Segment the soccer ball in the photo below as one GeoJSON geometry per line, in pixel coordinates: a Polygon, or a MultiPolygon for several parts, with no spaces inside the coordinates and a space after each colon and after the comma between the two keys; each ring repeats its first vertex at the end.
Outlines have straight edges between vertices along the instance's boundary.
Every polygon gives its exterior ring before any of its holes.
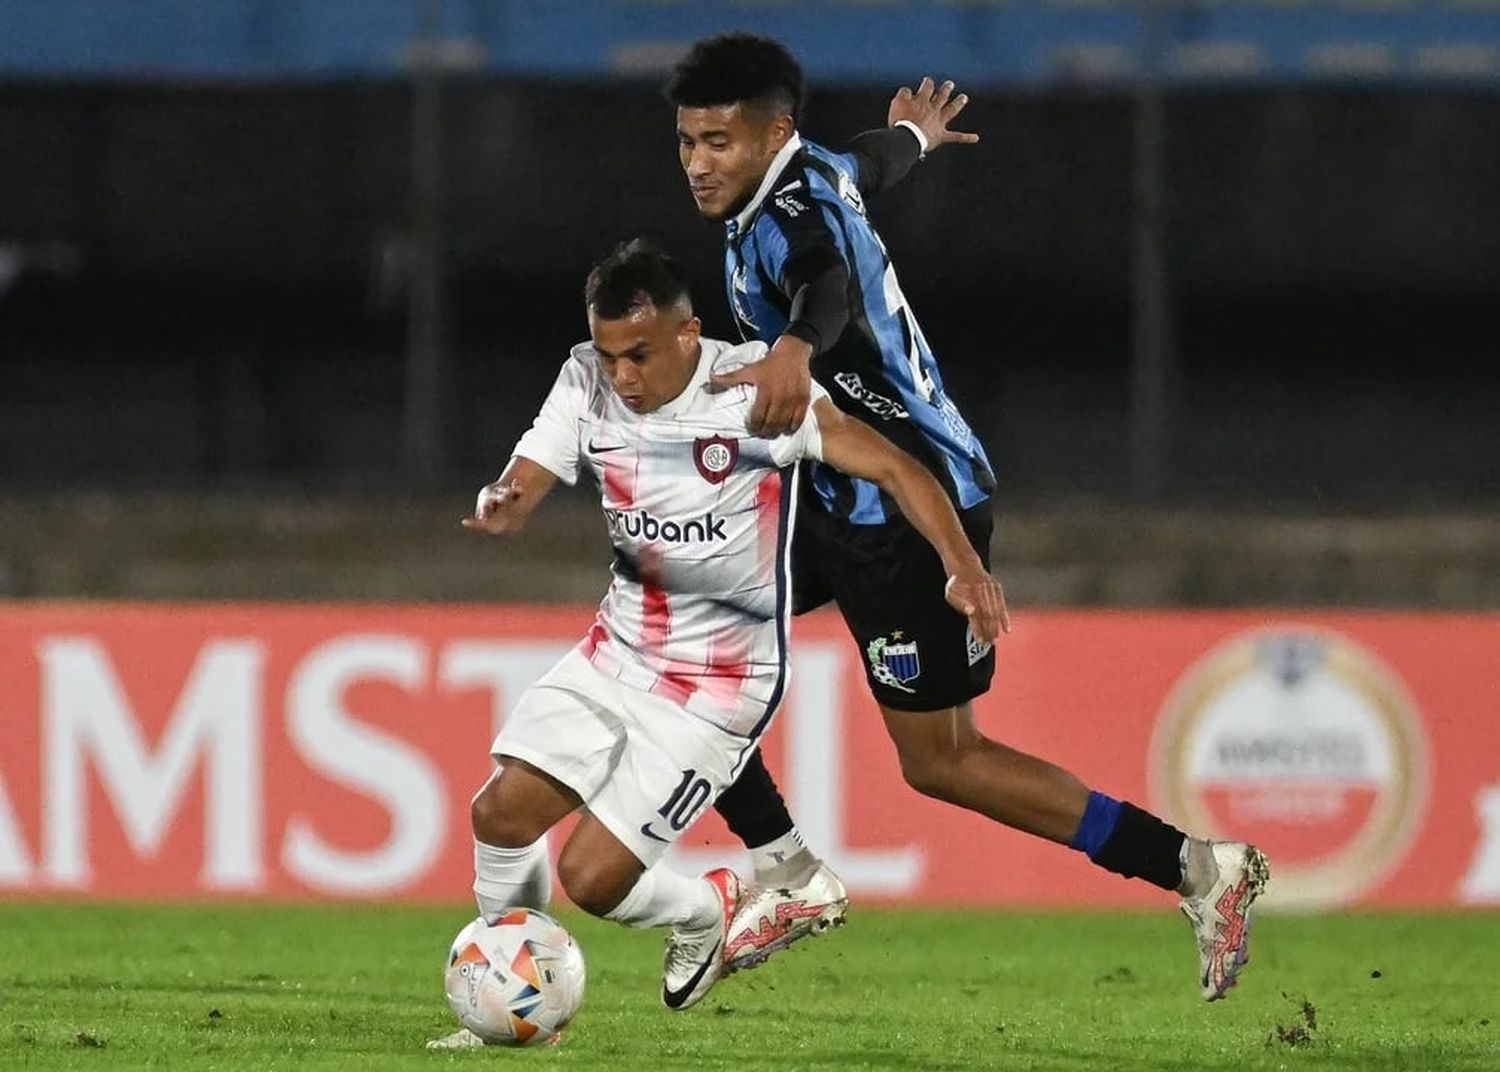
{"type": "Polygon", "coordinates": [[[460,930],[451,947],[445,973],[445,991],[449,1003],[462,1025],[490,1044],[520,1046],[555,1042],[583,1003],[586,969],[580,947],[560,924],[546,913],[521,907],[507,911],[492,925],[479,917],[460,930]]]}

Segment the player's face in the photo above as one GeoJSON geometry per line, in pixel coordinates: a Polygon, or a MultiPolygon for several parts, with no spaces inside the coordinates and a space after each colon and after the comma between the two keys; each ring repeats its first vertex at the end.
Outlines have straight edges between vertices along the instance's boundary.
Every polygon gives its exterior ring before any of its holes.
{"type": "Polygon", "coordinates": [[[691,379],[698,361],[701,324],[688,308],[681,305],[660,308],[648,302],[633,308],[621,319],[603,319],[590,310],[589,319],[591,336],[602,371],[623,403],[636,413],[649,413],[681,394],[691,379]]]}
{"type": "Polygon", "coordinates": [[[703,107],[679,107],[677,117],[680,161],[686,173],[691,193],[701,214],[722,220],[736,214],[753,196],[777,152],[788,142],[794,128],[790,116],[764,116],[740,103],[703,107]]]}

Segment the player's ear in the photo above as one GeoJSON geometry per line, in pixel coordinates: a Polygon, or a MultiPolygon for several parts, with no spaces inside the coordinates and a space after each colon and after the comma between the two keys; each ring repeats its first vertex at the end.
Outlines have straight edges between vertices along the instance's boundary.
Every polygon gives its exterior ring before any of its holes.
{"type": "Polygon", "coordinates": [[[681,323],[678,334],[678,342],[684,354],[690,353],[697,345],[701,336],[701,320],[695,316],[691,316],[681,323]]]}
{"type": "Polygon", "coordinates": [[[769,137],[769,146],[773,152],[778,151],[787,144],[795,131],[795,122],[790,115],[783,114],[775,117],[771,122],[769,137]]]}

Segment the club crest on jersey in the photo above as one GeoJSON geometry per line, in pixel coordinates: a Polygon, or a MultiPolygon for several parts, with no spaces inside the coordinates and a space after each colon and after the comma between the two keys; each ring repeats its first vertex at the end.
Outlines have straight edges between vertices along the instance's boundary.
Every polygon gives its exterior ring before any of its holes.
{"type": "Polygon", "coordinates": [[[908,684],[921,675],[917,642],[901,642],[902,632],[898,630],[887,636],[878,637],[867,645],[866,654],[874,677],[878,683],[909,693],[915,692],[908,684]]]}
{"type": "Polygon", "coordinates": [[[732,471],[738,459],[739,450],[738,440],[717,436],[703,438],[696,438],[694,442],[694,461],[701,476],[711,484],[721,483],[732,471]]]}

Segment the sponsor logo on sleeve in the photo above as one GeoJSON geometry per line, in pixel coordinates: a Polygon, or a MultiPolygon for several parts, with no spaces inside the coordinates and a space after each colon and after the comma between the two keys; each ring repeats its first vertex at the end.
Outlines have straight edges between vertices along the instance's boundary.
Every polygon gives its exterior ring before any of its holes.
{"type": "Polygon", "coordinates": [[[898,402],[867,388],[857,372],[842,371],[834,375],[834,381],[848,396],[857,401],[883,420],[908,419],[910,415],[908,410],[898,402]]]}
{"type": "Polygon", "coordinates": [[[802,201],[789,193],[773,197],[774,204],[789,217],[795,219],[800,215],[809,211],[809,207],[802,201]]]}
{"type": "Polygon", "coordinates": [[[988,641],[981,641],[973,632],[972,627],[967,627],[966,632],[966,644],[968,665],[972,667],[983,659],[993,648],[993,644],[988,641]]]}

